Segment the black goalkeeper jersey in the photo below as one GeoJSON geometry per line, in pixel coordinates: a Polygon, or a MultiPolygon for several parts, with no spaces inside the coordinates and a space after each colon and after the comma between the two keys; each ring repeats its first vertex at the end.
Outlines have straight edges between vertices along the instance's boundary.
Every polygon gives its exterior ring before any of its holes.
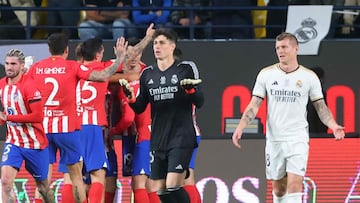
{"type": "Polygon", "coordinates": [[[151,105],[151,115],[152,119],[150,148],[153,150],[164,151],[175,147],[186,148],[193,148],[197,147],[196,135],[194,126],[194,122],[192,114],[192,104],[199,108],[204,104],[204,97],[199,84],[194,94],[186,94],[184,90],[180,85],[180,81],[186,78],[195,79],[199,79],[199,72],[194,62],[188,61],[184,61],[180,62],[176,61],[173,65],[165,71],[161,71],[156,65],[148,66],[142,73],[140,79],[140,89],[135,102],[131,106],[137,114],[144,111],[149,102],[151,105]]]}

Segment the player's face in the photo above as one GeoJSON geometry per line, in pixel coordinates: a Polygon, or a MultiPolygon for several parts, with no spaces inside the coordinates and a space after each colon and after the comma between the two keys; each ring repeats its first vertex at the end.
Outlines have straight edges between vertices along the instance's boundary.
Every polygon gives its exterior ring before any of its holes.
{"type": "Polygon", "coordinates": [[[14,78],[18,76],[24,67],[24,64],[19,62],[18,57],[6,57],[5,62],[5,68],[6,76],[9,78],[14,78]]]}
{"type": "MultiPolygon", "coordinates": [[[[139,54],[135,57],[130,60],[128,60],[127,59],[126,64],[127,62],[126,67],[128,69],[123,71],[132,72],[136,72],[140,70],[136,69],[138,66],[140,62],[142,55],[141,53],[139,54]]],[[[134,49],[134,47],[132,46],[128,46],[128,52],[132,52],[134,49]]]]}
{"type": "Polygon", "coordinates": [[[173,52],[175,48],[175,43],[174,43],[166,38],[164,35],[160,35],[154,39],[153,46],[154,55],[156,59],[161,60],[165,59],[166,58],[173,57],[173,52]]]}
{"type": "Polygon", "coordinates": [[[298,49],[298,47],[295,42],[292,42],[292,41],[288,39],[284,39],[280,41],[276,41],[276,51],[278,58],[279,62],[285,64],[291,63],[294,60],[296,60],[298,49]]]}

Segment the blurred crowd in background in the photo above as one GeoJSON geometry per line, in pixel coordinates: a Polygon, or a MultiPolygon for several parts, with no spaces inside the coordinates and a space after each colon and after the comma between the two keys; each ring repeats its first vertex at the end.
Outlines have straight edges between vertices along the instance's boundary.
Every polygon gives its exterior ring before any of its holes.
{"type": "Polygon", "coordinates": [[[329,32],[326,38],[360,38],[360,29],[357,6],[360,11],[360,0],[111,0],[105,1],[97,0],[0,0],[0,39],[46,39],[49,34],[61,31],[67,33],[70,39],[79,39],[84,40],[95,37],[106,39],[115,39],[122,36],[127,38],[144,36],[145,29],[152,21],[158,27],[173,27],[179,35],[180,39],[240,39],[273,38],[278,34],[285,30],[287,18],[287,5],[333,5],[334,9],[329,32]]]}

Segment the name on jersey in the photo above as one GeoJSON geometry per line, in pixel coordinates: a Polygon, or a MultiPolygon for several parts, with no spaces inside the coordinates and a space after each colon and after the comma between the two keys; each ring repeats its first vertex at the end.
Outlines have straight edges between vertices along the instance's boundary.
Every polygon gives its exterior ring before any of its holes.
{"type": "Polygon", "coordinates": [[[36,70],[36,74],[63,74],[67,73],[65,71],[65,67],[52,67],[38,68],[37,66],[36,70]]]}
{"type": "Polygon", "coordinates": [[[301,93],[297,91],[289,90],[283,90],[285,89],[280,90],[270,89],[270,95],[274,97],[275,101],[280,102],[291,102],[291,103],[296,101],[296,98],[301,96],[301,93]]]}
{"type": "Polygon", "coordinates": [[[154,101],[165,100],[169,99],[173,99],[174,97],[174,93],[178,92],[178,87],[176,86],[169,86],[165,87],[151,88],[149,90],[150,95],[154,97],[154,101]]]}

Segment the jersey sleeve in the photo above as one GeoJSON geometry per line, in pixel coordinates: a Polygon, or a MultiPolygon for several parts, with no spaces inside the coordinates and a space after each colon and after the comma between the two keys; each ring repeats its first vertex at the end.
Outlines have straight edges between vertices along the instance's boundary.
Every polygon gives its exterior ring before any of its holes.
{"type": "Polygon", "coordinates": [[[265,73],[264,71],[260,71],[256,79],[252,93],[253,96],[256,96],[261,98],[265,98],[266,94],[266,83],[264,75],[265,73]]]}
{"type": "Polygon", "coordinates": [[[311,101],[313,102],[320,99],[323,99],[323,95],[321,83],[319,79],[316,75],[315,73],[311,73],[310,76],[311,80],[310,81],[310,85],[311,83],[309,95],[311,101]]]}
{"type": "Polygon", "coordinates": [[[80,64],[74,61],[71,61],[71,65],[72,65],[76,72],[77,77],[80,79],[87,80],[89,78],[92,71],[93,70],[89,67],[82,64],[80,64]]]}
{"type": "MultiPolygon", "coordinates": [[[[186,78],[195,79],[200,79],[200,75],[197,67],[195,63],[191,61],[183,61],[178,65],[182,66],[187,69],[187,75],[185,76],[186,78]]],[[[202,90],[202,85],[200,84],[195,87],[196,91],[192,94],[187,95],[190,97],[191,97],[192,102],[197,108],[201,108],[203,106],[204,102],[204,96],[202,90]]]]}

